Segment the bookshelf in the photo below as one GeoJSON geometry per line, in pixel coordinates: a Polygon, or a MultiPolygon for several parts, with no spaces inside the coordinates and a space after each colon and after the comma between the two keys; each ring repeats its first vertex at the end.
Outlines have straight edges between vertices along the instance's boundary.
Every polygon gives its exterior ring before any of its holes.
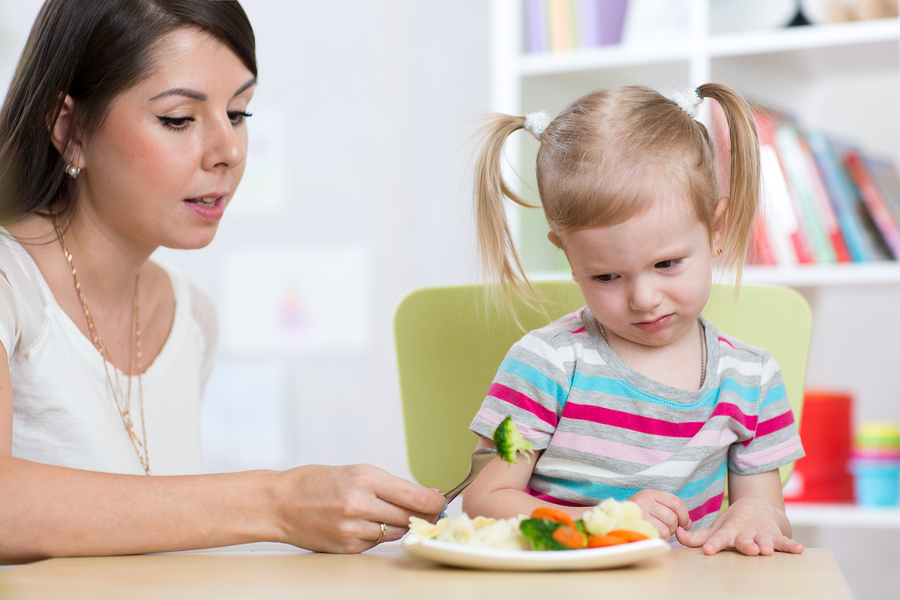
{"type": "MultiPolygon", "coordinates": [[[[802,128],[824,130],[874,154],[900,163],[900,19],[889,19],[736,32],[716,32],[712,13],[714,0],[685,0],[689,14],[682,34],[661,40],[540,54],[523,52],[523,10],[521,0],[493,0],[492,109],[516,115],[543,109],[554,116],[570,101],[596,88],[635,83],[649,85],[666,94],[710,81],[726,83],[752,98],[776,106],[795,116],[802,128]]],[[[853,372],[861,387],[857,396],[857,420],[900,420],[900,397],[894,377],[880,371],[896,371],[896,364],[884,358],[888,351],[872,342],[877,338],[900,339],[900,321],[888,307],[900,305],[900,265],[896,260],[858,263],[761,266],[746,267],[743,282],[797,287],[812,303],[814,318],[825,332],[814,331],[809,383],[835,385],[829,377],[841,368],[853,372]],[[875,327],[862,331],[855,314],[872,309],[871,296],[888,308],[875,327]],[[839,352],[860,346],[844,366],[839,352]]],[[[535,279],[570,278],[558,251],[545,240],[546,226],[540,211],[511,209],[510,216],[526,271],[535,279]]],[[[789,509],[802,526],[874,527],[886,517],[892,528],[900,529],[900,511],[878,512],[851,506],[824,507],[795,505],[789,509]]],[[[510,137],[508,182],[521,177],[520,193],[528,200],[537,201],[533,171],[537,145],[524,135],[510,137]]],[[[700,117],[709,122],[709,112],[700,117]]]]}

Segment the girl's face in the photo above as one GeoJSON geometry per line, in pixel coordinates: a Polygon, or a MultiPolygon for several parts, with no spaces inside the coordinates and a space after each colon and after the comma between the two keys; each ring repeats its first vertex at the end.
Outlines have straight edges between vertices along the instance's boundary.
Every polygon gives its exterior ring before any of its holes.
{"type": "Polygon", "coordinates": [[[664,347],[690,333],[692,339],[697,336],[696,321],[709,296],[712,278],[712,261],[719,234],[715,234],[712,244],[706,229],[695,217],[689,203],[675,199],[656,203],[645,212],[619,225],[586,229],[563,234],[563,240],[574,278],[578,282],[590,310],[604,328],[608,338],[615,336],[642,346],[664,347]]]}
{"type": "Polygon", "coordinates": [[[219,221],[244,172],[247,143],[246,111],[254,90],[255,78],[232,49],[209,35],[196,30],[180,29],[163,38],[155,55],[156,67],[148,78],[120,95],[113,103],[107,119],[81,149],[84,170],[79,195],[79,216],[88,219],[101,233],[116,241],[128,241],[152,249],[160,245],[177,248],[200,248],[212,242],[219,221]]]}

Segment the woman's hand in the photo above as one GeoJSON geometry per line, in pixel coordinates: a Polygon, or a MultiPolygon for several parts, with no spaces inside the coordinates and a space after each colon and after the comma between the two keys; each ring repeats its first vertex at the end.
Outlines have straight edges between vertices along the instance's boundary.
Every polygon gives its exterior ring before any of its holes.
{"type": "Polygon", "coordinates": [[[691,520],[686,507],[682,500],[673,494],[667,492],[649,489],[645,489],[635,494],[629,499],[637,503],[642,508],[644,519],[656,527],[663,539],[668,540],[678,529],[689,530],[691,526],[691,520]]]}
{"type": "Polygon", "coordinates": [[[733,548],[746,555],[771,555],[776,551],[802,554],[805,546],[791,539],[791,526],[784,512],[780,476],[777,470],[753,475],[739,475],[729,472],[729,494],[732,500],[731,505],[707,528],[692,533],[679,528],[675,536],[681,544],[691,547],[702,547],[705,554],[711,555],[727,548],[733,548]]]}
{"type": "Polygon", "coordinates": [[[270,505],[280,534],[275,539],[304,548],[321,552],[348,553],[362,552],[376,545],[381,534],[381,524],[386,523],[384,541],[398,540],[407,532],[410,515],[435,521],[445,507],[445,499],[440,493],[399,478],[371,465],[333,466],[312,465],[272,474],[268,493],[270,505]]]}

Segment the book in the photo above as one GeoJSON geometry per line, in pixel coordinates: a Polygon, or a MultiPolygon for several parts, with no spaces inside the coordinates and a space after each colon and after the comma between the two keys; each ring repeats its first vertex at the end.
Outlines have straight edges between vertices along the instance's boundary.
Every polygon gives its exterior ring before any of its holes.
{"type": "Polygon", "coordinates": [[[801,143],[799,133],[790,123],[784,123],[775,130],[775,144],[785,172],[789,189],[798,211],[803,228],[806,233],[815,262],[822,263],[834,263],[837,259],[834,246],[826,229],[818,204],[801,143]]]}
{"type": "Polygon", "coordinates": [[[845,147],[842,152],[848,166],[850,175],[854,181],[864,204],[872,221],[877,228],[889,251],[891,258],[896,259],[900,258],[900,230],[895,216],[888,205],[887,201],[876,183],[859,151],[852,147],[845,147]]]}
{"type": "Polygon", "coordinates": [[[523,16],[525,52],[532,53],[540,53],[547,52],[549,48],[548,43],[548,39],[546,6],[546,0],[523,0],[523,16]]]}
{"type": "Polygon", "coordinates": [[[840,226],[850,254],[853,261],[864,261],[876,258],[877,253],[863,228],[857,207],[861,203],[858,199],[854,187],[845,170],[842,159],[823,133],[818,131],[807,132],[807,141],[824,180],[837,215],[840,226]]]}
{"type": "Polygon", "coordinates": [[[872,176],[886,200],[892,212],[900,224],[900,173],[898,173],[897,165],[891,160],[865,155],[863,157],[872,176]]]}
{"type": "Polygon", "coordinates": [[[752,103],[751,108],[756,124],[760,147],[760,163],[762,182],[761,190],[765,220],[779,263],[811,263],[816,261],[810,246],[808,231],[804,230],[807,224],[802,220],[802,212],[790,189],[785,170],[776,146],[776,132],[779,126],[786,122],[787,118],[773,109],[767,108],[758,103],[752,103]],[[786,239],[791,247],[785,248],[781,239],[786,239]]]}

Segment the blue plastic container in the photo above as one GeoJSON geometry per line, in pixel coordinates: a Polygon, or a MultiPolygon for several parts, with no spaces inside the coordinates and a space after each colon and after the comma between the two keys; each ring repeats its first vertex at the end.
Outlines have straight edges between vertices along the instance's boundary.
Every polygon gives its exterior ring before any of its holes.
{"type": "Polygon", "coordinates": [[[892,461],[860,460],[854,460],[851,464],[851,470],[854,475],[854,489],[857,504],[863,506],[897,506],[900,502],[900,463],[892,461]]]}

